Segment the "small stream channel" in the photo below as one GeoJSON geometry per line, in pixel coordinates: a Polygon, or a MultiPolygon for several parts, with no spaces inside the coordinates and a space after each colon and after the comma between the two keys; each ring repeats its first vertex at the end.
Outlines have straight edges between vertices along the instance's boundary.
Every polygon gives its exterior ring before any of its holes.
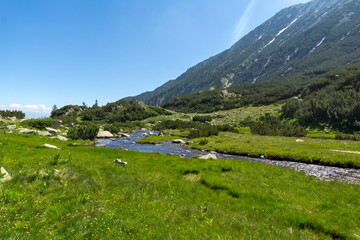
{"type": "MultiPolygon", "coordinates": [[[[336,180],[349,183],[360,184],[360,169],[354,169],[333,167],[286,161],[279,161],[264,159],[247,157],[232,155],[211,152],[219,159],[239,160],[265,163],[276,166],[286,168],[291,168],[303,172],[307,175],[322,179],[336,180]]],[[[210,154],[210,152],[197,150],[185,148],[182,144],[174,144],[169,141],[154,145],[152,144],[136,144],[137,140],[145,137],[145,134],[151,133],[157,135],[158,132],[146,130],[137,130],[129,137],[124,137],[113,139],[99,139],[96,146],[100,146],[104,145],[105,147],[118,149],[131,150],[148,153],[158,153],[179,155],[183,157],[190,158],[197,156],[210,154]]]]}

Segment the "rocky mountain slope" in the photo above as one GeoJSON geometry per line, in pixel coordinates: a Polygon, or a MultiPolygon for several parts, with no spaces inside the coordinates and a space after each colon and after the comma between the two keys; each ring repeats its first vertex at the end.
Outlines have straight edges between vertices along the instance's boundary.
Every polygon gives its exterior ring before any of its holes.
{"type": "Polygon", "coordinates": [[[229,49],[194,66],[176,79],[168,82],[153,91],[144,93],[127,99],[137,99],[151,105],[160,105],[175,97],[204,90],[210,90],[270,80],[276,77],[308,72],[324,73],[360,61],[360,2],[356,0],[314,0],[308,3],[297,5],[284,9],[241,39],[229,49]]]}

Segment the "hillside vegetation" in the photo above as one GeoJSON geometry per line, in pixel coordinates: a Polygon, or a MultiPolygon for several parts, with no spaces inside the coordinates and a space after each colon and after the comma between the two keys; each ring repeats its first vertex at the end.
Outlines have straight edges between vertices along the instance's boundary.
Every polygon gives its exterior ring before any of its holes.
{"type": "Polygon", "coordinates": [[[68,105],[63,107],[59,109],[54,109],[51,114],[51,118],[61,119],[65,122],[72,122],[74,123],[80,120],[89,122],[91,121],[107,123],[120,122],[132,121],[141,120],[151,117],[161,115],[171,115],[170,112],[160,107],[153,106],[149,106],[140,101],[135,100],[129,101],[124,100],[120,100],[113,103],[109,103],[101,107],[95,104],[91,107],[74,105],[68,105]]]}

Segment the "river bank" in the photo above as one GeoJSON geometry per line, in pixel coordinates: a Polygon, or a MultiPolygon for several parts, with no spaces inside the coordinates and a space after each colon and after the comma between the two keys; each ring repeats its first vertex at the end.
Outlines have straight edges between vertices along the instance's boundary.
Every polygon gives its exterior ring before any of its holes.
{"type": "MultiPolygon", "coordinates": [[[[113,148],[121,148],[121,149],[152,153],[154,152],[177,155],[188,158],[191,158],[200,156],[204,156],[211,153],[215,155],[217,159],[224,159],[246,161],[256,162],[269,164],[275,166],[294,169],[305,173],[306,175],[313,176],[319,179],[326,180],[335,180],[349,183],[360,184],[360,169],[348,168],[344,167],[328,166],[319,164],[312,164],[307,162],[295,161],[290,161],[282,158],[280,162],[276,159],[269,159],[264,156],[258,157],[241,156],[237,154],[221,153],[221,150],[217,149],[213,149],[209,150],[207,145],[203,146],[199,146],[198,139],[186,146],[178,144],[174,144],[170,141],[163,141],[168,139],[161,136],[162,141],[159,143],[159,137],[149,137],[151,144],[146,144],[147,140],[143,138],[148,135],[149,130],[139,130],[127,137],[117,138],[116,140],[106,139],[102,139],[97,142],[102,146],[113,148]],[[155,141],[158,144],[154,144],[155,141]]],[[[159,134],[153,131],[152,133],[159,134]]]]}

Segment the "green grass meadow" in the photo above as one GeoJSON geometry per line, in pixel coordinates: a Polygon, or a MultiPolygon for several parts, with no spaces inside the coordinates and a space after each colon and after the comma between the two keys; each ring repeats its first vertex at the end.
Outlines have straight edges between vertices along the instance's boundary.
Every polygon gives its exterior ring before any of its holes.
{"type": "Polygon", "coordinates": [[[69,146],[70,144],[37,136],[0,133],[0,164],[12,175],[12,180],[0,184],[0,239],[360,239],[360,186],[331,181],[322,181],[293,170],[281,168],[259,163],[224,160],[185,159],[181,157],[158,154],[146,154],[137,152],[82,146],[69,146]],[[128,162],[127,168],[112,162],[116,157],[128,162]],[[58,146],[61,150],[49,149],[41,147],[45,142],[58,146]]]}

